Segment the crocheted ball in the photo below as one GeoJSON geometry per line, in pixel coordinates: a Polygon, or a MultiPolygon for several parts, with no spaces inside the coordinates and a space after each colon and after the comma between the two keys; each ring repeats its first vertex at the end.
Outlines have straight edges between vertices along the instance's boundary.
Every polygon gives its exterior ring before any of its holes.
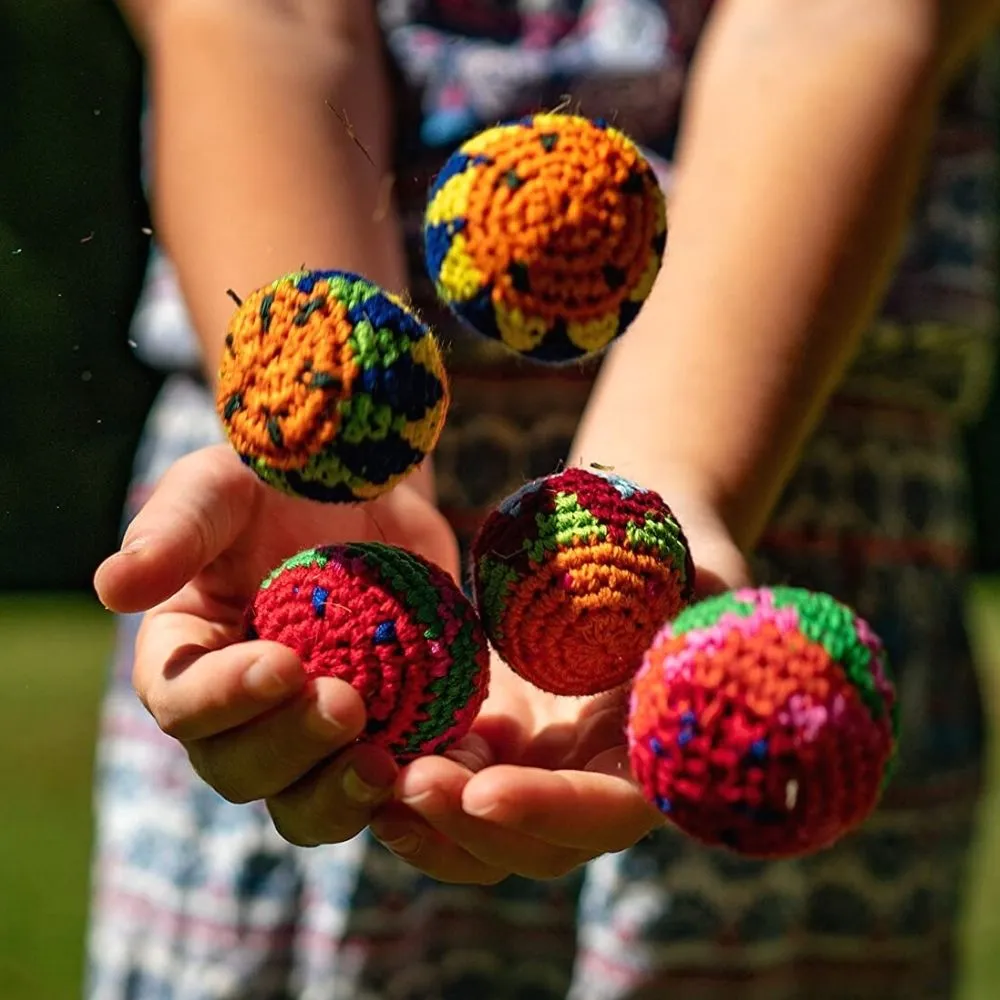
{"type": "Polygon", "coordinates": [[[694,572],[684,532],[661,496],[609,472],[572,468],[526,484],[506,499],[487,517],[472,546],[474,596],[488,637],[502,658],[514,671],[540,689],[560,695],[586,695],[608,690],[631,679],[656,631],[692,599],[694,572]]]}
{"type": "Polygon", "coordinates": [[[657,635],[636,678],[631,696],[628,735],[632,768],[650,800],[677,826],[705,844],[722,845],[747,856],[778,858],[817,852],[862,823],[874,809],[890,772],[899,731],[895,695],[882,644],[866,622],[828,595],[789,587],[738,590],[691,606],[657,635]]]}
{"type": "Polygon", "coordinates": [[[361,739],[383,747],[401,761],[445,750],[469,730],[487,694],[489,661],[488,644],[473,606],[446,572],[415,554],[387,544],[371,542],[325,546],[305,550],[284,562],[264,580],[245,615],[246,636],[276,641],[296,650],[308,676],[334,676],[350,682],[366,702],[369,723],[361,739]]]}
{"type": "Polygon", "coordinates": [[[435,446],[447,413],[449,391],[439,347],[430,330],[398,299],[360,276],[338,271],[301,271],[283,277],[247,297],[232,315],[219,374],[217,406],[229,440],[240,457],[262,480],[284,492],[326,502],[349,502],[374,498],[402,480],[435,446]]]}
{"type": "Polygon", "coordinates": [[[636,145],[619,131],[599,121],[563,114],[538,114],[485,130],[464,143],[446,162],[431,188],[424,224],[425,262],[440,298],[471,328],[536,361],[562,363],[600,352],[632,323],[651,289],[663,257],[667,233],[665,199],[654,172],[636,145]]]}

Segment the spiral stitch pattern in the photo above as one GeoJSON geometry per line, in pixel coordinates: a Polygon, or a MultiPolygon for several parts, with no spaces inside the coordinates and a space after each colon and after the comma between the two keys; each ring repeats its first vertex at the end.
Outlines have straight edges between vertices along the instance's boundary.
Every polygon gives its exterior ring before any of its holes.
{"type": "Polygon", "coordinates": [[[667,233],[665,199],[654,172],[636,145],[613,126],[574,115],[539,114],[485,130],[464,143],[447,161],[431,188],[424,223],[425,262],[440,298],[471,328],[536,361],[561,363],[598,353],[626,330],[640,310],[660,269],[667,233]]]}
{"type": "Polygon", "coordinates": [[[435,447],[449,407],[449,389],[438,344],[428,328],[397,298],[357,275],[334,271],[304,271],[290,274],[251,294],[236,310],[229,325],[220,369],[216,405],[228,437],[239,456],[262,480],[284,492],[326,502],[350,502],[375,498],[401,481],[435,447]]]}
{"type": "Polygon", "coordinates": [[[370,542],[319,547],[305,550],[285,561],[263,581],[245,616],[246,637],[276,641],[296,650],[309,676],[335,676],[351,683],[365,701],[369,722],[361,739],[384,747],[400,761],[445,750],[469,731],[488,692],[489,653],[486,639],[474,607],[444,570],[405,550],[382,543],[370,542]]]}
{"type": "Polygon", "coordinates": [[[875,807],[892,768],[898,734],[896,699],[882,644],[867,623],[829,595],[788,587],[737,590],[693,605],[657,635],[636,678],[631,696],[628,735],[632,768],[650,800],[680,828],[700,841],[754,857],[785,857],[817,852],[864,822],[875,807]]]}
{"type": "Polygon", "coordinates": [[[573,468],[528,483],[500,504],[485,521],[472,546],[474,595],[487,635],[503,659],[517,673],[544,691],[565,695],[585,695],[607,690],[631,679],[656,631],[692,599],[694,572],[684,533],[662,497],[610,472],[573,468]]]}

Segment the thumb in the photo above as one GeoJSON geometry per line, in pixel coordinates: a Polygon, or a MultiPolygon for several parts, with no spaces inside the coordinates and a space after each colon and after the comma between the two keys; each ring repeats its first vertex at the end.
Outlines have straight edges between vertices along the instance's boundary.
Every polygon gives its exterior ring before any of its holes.
{"type": "Polygon", "coordinates": [[[153,493],[125,532],[121,549],[106,559],[95,572],[94,588],[102,603],[113,612],[126,613],[145,611],[173,595],[235,541],[251,520],[258,491],[255,477],[226,445],[220,445],[200,450],[179,460],[167,471],[153,493]]]}

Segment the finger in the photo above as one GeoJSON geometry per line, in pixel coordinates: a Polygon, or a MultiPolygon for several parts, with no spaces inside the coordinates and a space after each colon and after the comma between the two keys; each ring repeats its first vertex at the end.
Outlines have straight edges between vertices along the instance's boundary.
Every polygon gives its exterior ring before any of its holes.
{"type": "Polygon", "coordinates": [[[419,487],[398,489],[384,495],[361,509],[375,531],[375,537],[391,544],[399,545],[429,560],[449,573],[457,583],[461,584],[461,566],[458,542],[454,533],[447,521],[436,509],[428,506],[428,502],[419,487]],[[388,507],[392,507],[392,516],[383,522],[382,513],[388,507]]]}
{"type": "Polygon", "coordinates": [[[494,885],[509,876],[509,872],[484,863],[458,845],[444,837],[403,806],[393,802],[378,812],[371,822],[372,834],[393,854],[437,881],[455,884],[494,885]]]}
{"type": "Polygon", "coordinates": [[[397,765],[386,751],[368,744],[358,744],[339,755],[334,762],[321,765],[289,788],[267,800],[267,806],[275,826],[284,839],[297,846],[310,847],[347,841],[355,836],[369,824],[374,809],[391,795],[398,771],[397,765]]]}
{"type": "Polygon", "coordinates": [[[127,529],[120,551],[107,558],[95,572],[94,587],[103,604],[110,609],[124,614],[147,610],[176,592],[227,547],[251,521],[257,489],[254,476],[227,447],[222,445],[201,450],[181,459],[169,469],[146,504],[127,529]]]}
{"type": "Polygon", "coordinates": [[[156,613],[144,619],[137,638],[132,682],[138,696],[164,732],[182,741],[194,741],[228,731],[251,721],[302,690],[307,678],[296,655],[287,647],[268,641],[233,642],[229,630],[185,613],[156,613]]]}
{"type": "Polygon", "coordinates": [[[497,762],[492,749],[486,738],[482,734],[472,731],[455,744],[441,756],[445,758],[456,762],[469,772],[475,773],[497,762]]]}
{"type": "Polygon", "coordinates": [[[706,537],[699,536],[695,556],[695,599],[703,599],[740,587],[752,585],[752,574],[745,558],[725,531],[721,530],[706,537]]]}
{"type": "Polygon", "coordinates": [[[239,803],[274,797],[303,777],[320,762],[356,740],[364,728],[366,720],[363,702],[357,692],[346,682],[331,678],[321,678],[310,682],[296,699],[239,728],[185,744],[194,767],[201,777],[229,801],[239,803]]]}
{"type": "Polygon", "coordinates": [[[645,800],[637,786],[620,776],[584,771],[552,771],[501,765],[471,777],[463,792],[462,805],[467,813],[515,831],[526,833],[546,842],[597,854],[622,850],[633,844],[662,822],[662,817],[645,800]]]}
{"type": "Polygon", "coordinates": [[[491,867],[534,879],[548,879],[561,877],[590,859],[590,855],[580,850],[547,843],[526,833],[469,816],[462,808],[463,792],[472,775],[454,761],[429,757],[417,760],[403,771],[397,784],[397,794],[402,802],[438,832],[480,861],[491,867]]]}

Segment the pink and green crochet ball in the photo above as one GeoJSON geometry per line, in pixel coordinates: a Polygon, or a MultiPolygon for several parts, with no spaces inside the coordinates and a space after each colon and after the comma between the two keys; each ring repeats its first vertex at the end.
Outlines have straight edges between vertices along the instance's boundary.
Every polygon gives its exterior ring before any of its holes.
{"type": "Polygon", "coordinates": [[[574,467],[528,483],[504,500],[487,518],[472,545],[474,597],[488,637],[503,660],[522,677],[544,691],[561,695],[591,695],[630,681],[656,631],[693,598],[694,571],[684,532],[662,497],[610,472],[574,467]]]}
{"type": "Polygon", "coordinates": [[[369,723],[360,739],[384,747],[399,761],[444,751],[468,732],[487,694],[489,662],[487,642],[473,605],[444,570],[417,555],[384,543],[361,542],[307,549],[285,561],[264,580],[245,614],[246,637],[280,642],[297,652],[309,677],[332,676],[348,681],[364,697],[369,723]]]}
{"type": "Polygon", "coordinates": [[[743,855],[764,858],[790,857],[820,851],[863,823],[874,810],[890,774],[898,737],[897,698],[881,642],[866,622],[831,596],[790,587],[739,590],[694,604],[659,633],[649,650],[632,688],[627,734],[632,768],[646,795],[677,827],[705,844],[723,846],[743,855]]]}

